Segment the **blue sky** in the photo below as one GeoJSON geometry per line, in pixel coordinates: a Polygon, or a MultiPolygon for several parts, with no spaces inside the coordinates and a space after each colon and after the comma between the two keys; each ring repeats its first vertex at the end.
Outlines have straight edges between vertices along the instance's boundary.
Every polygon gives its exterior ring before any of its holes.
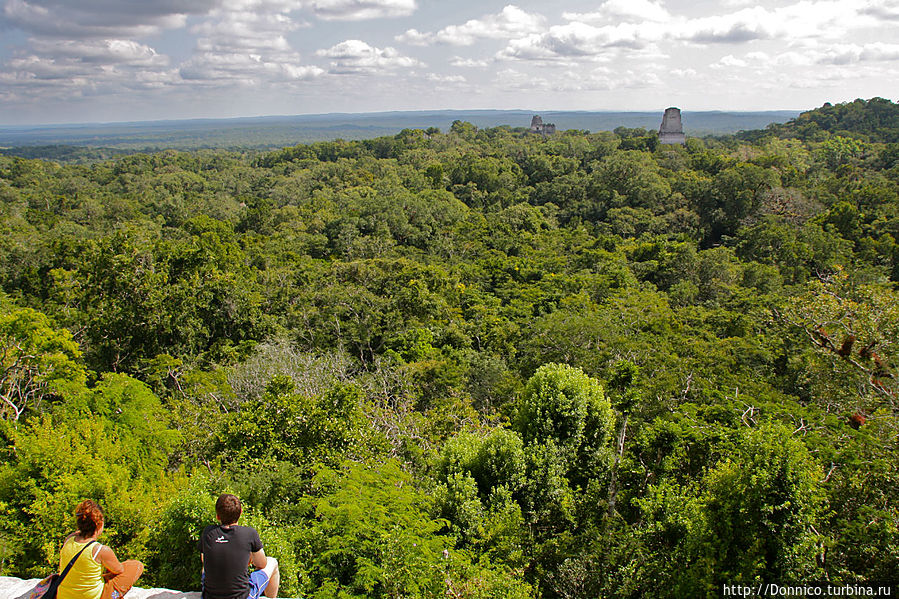
{"type": "Polygon", "coordinates": [[[808,109],[825,103],[878,96],[896,100],[899,76],[899,0],[577,0],[504,2],[449,0],[0,0],[0,124],[8,125],[427,109],[657,110],[673,104],[687,110],[808,109]]]}

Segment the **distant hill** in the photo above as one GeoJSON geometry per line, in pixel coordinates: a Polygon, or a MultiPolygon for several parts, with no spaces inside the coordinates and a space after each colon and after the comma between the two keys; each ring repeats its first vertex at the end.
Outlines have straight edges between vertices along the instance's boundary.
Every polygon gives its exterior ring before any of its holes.
{"type": "MultiPolygon", "coordinates": [[[[6,152],[21,155],[21,146],[48,146],[49,158],[65,160],[60,146],[86,146],[111,150],[135,150],[220,148],[271,149],[308,142],[338,139],[367,139],[395,134],[403,129],[437,127],[445,132],[455,120],[467,121],[481,128],[501,126],[528,127],[534,111],[518,110],[489,110],[467,111],[444,110],[439,111],[392,112],[261,117],[248,118],[67,125],[0,127],[0,148],[6,147],[6,152]]],[[[731,134],[743,130],[761,129],[772,123],[782,123],[798,115],[798,111],[738,112],[697,112],[683,111],[683,120],[687,135],[731,134]]],[[[612,130],[618,127],[658,129],[663,112],[618,112],[550,111],[540,113],[545,122],[556,124],[558,130],[575,129],[595,131],[612,130]]],[[[29,156],[35,157],[35,150],[31,150],[29,156]]]]}
{"type": "Polygon", "coordinates": [[[31,145],[0,149],[0,155],[8,155],[31,159],[42,159],[70,163],[93,162],[110,159],[119,156],[135,153],[138,150],[131,150],[112,148],[89,146],[53,144],[49,145],[31,145]]]}
{"type": "Polygon", "coordinates": [[[895,143],[899,142],[899,105],[883,98],[876,97],[869,100],[857,99],[852,102],[835,104],[826,103],[819,108],[804,112],[785,123],[773,123],[764,131],[746,132],[740,137],[749,138],[772,133],[782,138],[796,138],[806,140],[820,140],[831,134],[854,137],[874,142],[895,143]]]}

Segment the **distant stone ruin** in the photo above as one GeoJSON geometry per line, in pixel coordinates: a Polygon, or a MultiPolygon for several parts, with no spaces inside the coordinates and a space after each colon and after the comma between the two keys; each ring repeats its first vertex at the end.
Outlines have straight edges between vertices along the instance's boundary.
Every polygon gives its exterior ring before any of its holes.
{"type": "Polygon", "coordinates": [[[685,136],[683,129],[680,109],[675,107],[668,107],[665,111],[659,131],[659,140],[661,144],[669,144],[674,145],[676,144],[685,145],[685,136]]]}
{"type": "Polygon", "coordinates": [[[532,118],[530,129],[532,132],[539,133],[545,136],[553,134],[556,132],[556,125],[551,123],[544,124],[541,116],[535,114],[532,118]]]}

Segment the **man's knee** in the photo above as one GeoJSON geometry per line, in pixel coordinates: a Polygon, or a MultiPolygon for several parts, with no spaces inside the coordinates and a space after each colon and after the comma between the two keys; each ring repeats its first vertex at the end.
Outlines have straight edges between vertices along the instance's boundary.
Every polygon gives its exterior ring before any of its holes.
{"type": "Polygon", "coordinates": [[[270,579],[274,573],[278,571],[278,563],[276,559],[270,556],[266,556],[266,565],[264,570],[270,579]]]}

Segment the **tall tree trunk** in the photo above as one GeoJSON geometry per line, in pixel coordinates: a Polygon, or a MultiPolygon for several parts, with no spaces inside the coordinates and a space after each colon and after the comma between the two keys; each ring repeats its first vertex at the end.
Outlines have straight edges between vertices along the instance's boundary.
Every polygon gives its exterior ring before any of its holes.
{"type": "Polygon", "coordinates": [[[626,438],[628,415],[625,413],[622,423],[618,439],[618,450],[616,454],[609,487],[608,506],[608,512],[610,516],[615,511],[618,489],[617,473],[624,449],[626,438]]]}

